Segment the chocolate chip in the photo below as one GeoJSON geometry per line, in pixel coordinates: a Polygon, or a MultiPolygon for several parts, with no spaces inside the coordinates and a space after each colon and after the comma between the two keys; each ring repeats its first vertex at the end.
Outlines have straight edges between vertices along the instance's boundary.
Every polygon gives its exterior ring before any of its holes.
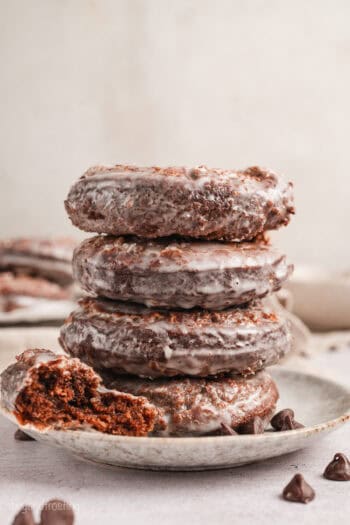
{"type": "Polygon", "coordinates": [[[31,507],[25,506],[18,512],[18,513],[15,517],[12,523],[12,525],[35,525],[35,523],[33,513],[31,507]]]}
{"type": "Polygon", "coordinates": [[[284,418],[284,420],[279,430],[279,431],[283,431],[292,430],[300,428],[304,428],[304,426],[293,419],[288,415],[284,418]]]}
{"type": "Polygon", "coordinates": [[[40,525],[73,525],[74,521],[74,514],[73,510],[70,505],[65,502],[60,500],[55,499],[51,500],[45,504],[41,511],[41,518],[40,525]]]}
{"type": "Polygon", "coordinates": [[[224,432],[224,434],[231,435],[237,436],[237,432],[230,427],[230,426],[225,423],[221,423],[221,427],[224,432]]]}
{"type": "Polygon", "coordinates": [[[265,428],[265,424],[264,420],[257,416],[252,419],[252,420],[245,424],[238,427],[238,433],[243,434],[260,434],[264,433],[265,428]]]}
{"type": "Polygon", "coordinates": [[[332,461],[329,463],[324,472],[324,477],[327,479],[337,481],[350,481],[350,464],[349,460],[346,455],[340,453],[336,453],[332,461]]]}
{"type": "Polygon", "coordinates": [[[294,502],[307,503],[311,501],[315,498],[315,492],[311,486],[307,483],[302,475],[298,473],[292,479],[287,485],[284,489],[282,494],[284,499],[288,501],[294,502]]]}
{"type": "Polygon", "coordinates": [[[14,438],[19,441],[34,441],[36,440],[24,432],[20,429],[17,429],[14,435],[14,438]]]}
{"type": "Polygon", "coordinates": [[[271,420],[271,425],[275,430],[280,431],[292,430],[302,428],[305,426],[298,422],[294,418],[294,411],[288,408],[283,410],[282,410],[276,414],[271,420]]]}
{"type": "Polygon", "coordinates": [[[293,419],[294,419],[294,411],[291,409],[287,408],[282,410],[275,414],[271,420],[271,424],[274,429],[279,430],[283,424],[286,417],[289,416],[293,419]]]}

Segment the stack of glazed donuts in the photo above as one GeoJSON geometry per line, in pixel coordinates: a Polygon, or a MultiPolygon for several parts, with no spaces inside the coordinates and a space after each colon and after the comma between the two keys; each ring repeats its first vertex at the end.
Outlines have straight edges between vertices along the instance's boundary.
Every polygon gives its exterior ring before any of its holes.
{"type": "Polygon", "coordinates": [[[275,409],[278,393],[275,383],[264,368],[275,363],[291,349],[291,337],[288,321],[265,305],[262,299],[280,288],[292,270],[285,257],[271,246],[263,232],[287,224],[293,211],[292,186],[275,173],[255,167],[242,171],[223,170],[198,167],[143,168],[117,165],[113,167],[95,167],[88,170],[72,187],[65,202],[66,210],[73,224],[83,230],[100,234],[84,241],[76,248],[73,259],[73,272],[76,279],[89,295],[80,301],[80,307],[69,316],[61,330],[60,342],[66,352],[91,366],[102,376],[106,386],[146,398],[159,409],[164,419],[160,435],[201,435],[225,432],[240,433],[263,431],[275,409]]]}

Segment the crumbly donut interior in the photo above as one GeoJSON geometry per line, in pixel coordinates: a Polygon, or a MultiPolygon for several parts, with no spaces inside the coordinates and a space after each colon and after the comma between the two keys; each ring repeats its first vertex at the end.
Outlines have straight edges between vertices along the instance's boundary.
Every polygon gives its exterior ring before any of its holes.
{"type": "Polygon", "coordinates": [[[155,409],[145,403],[144,398],[135,398],[130,395],[111,391],[104,392],[99,390],[99,378],[90,370],[75,363],[63,366],[58,360],[52,362],[44,363],[30,371],[30,378],[26,385],[17,396],[15,406],[15,415],[22,424],[32,423],[39,428],[53,427],[63,429],[75,429],[84,426],[90,427],[100,432],[118,435],[146,436],[153,428],[155,421],[155,409]]]}

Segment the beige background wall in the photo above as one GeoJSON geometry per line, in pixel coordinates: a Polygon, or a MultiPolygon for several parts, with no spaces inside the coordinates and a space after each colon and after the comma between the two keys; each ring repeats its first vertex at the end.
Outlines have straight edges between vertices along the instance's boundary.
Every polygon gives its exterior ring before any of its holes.
{"type": "Polygon", "coordinates": [[[167,164],[200,163],[222,167],[243,167],[254,164],[269,166],[295,180],[298,214],[290,227],[278,234],[278,239],[296,261],[317,262],[342,269],[350,266],[349,221],[350,61],[350,3],[346,0],[124,0],[0,0],[0,235],[24,234],[75,233],[64,213],[62,202],[71,182],[91,164],[102,162],[167,164]]]}

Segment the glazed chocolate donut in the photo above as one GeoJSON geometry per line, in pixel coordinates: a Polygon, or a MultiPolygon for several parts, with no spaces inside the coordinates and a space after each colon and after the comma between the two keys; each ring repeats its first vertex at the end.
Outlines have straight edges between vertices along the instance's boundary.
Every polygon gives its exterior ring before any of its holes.
{"type": "Polygon", "coordinates": [[[159,418],[158,410],[144,398],[109,390],[102,386],[100,377],[89,367],[77,360],[47,350],[35,349],[27,350],[17,357],[17,362],[9,366],[1,375],[1,404],[4,409],[13,414],[21,425],[32,425],[40,430],[49,429],[68,429],[91,428],[107,434],[146,436],[154,429],[159,418]]]}
{"type": "Polygon", "coordinates": [[[183,375],[203,377],[227,372],[248,375],[276,362],[291,349],[291,338],[288,322],[283,318],[258,302],[244,307],[238,307],[217,312],[201,310],[173,311],[146,308],[140,305],[90,298],[86,298],[80,301],[80,308],[72,313],[61,329],[60,342],[65,351],[101,371],[109,371],[115,374],[128,373],[143,377],[154,377],[183,375]]]}
{"type": "Polygon", "coordinates": [[[289,222],[290,214],[294,213],[292,184],[283,181],[281,177],[270,171],[255,167],[249,168],[243,171],[212,169],[202,166],[195,168],[173,167],[164,168],[154,167],[145,168],[130,166],[117,165],[113,167],[91,167],[72,187],[65,202],[66,210],[73,224],[85,231],[118,235],[134,235],[147,238],[154,238],[175,235],[206,239],[234,241],[250,240],[255,238],[264,231],[274,229],[289,222]]]}
{"type": "Polygon", "coordinates": [[[138,238],[129,238],[106,236],[97,236],[86,240],[75,250],[73,260],[73,273],[75,278],[87,292],[106,298],[141,303],[151,306],[170,308],[187,308],[199,307],[218,310],[233,305],[239,305],[264,296],[279,289],[292,271],[292,266],[287,264],[285,256],[280,254],[265,242],[225,243],[202,241],[184,241],[172,238],[146,241],[138,238]]]}
{"type": "Polygon", "coordinates": [[[62,287],[57,284],[38,277],[33,277],[25,275],[16,275],[10,272],[0,273],[0,312],[11,312],[14,310],[22,308],[29,308],[40,305],[47,305],[51,302],[66,300],[70,298],[70,293],[68,289],[62,287]]]}
{"type": "Polygon", "coordinates": [[[0,271],[11,271],[20,274],[24,274],[41,277],[58,283],[63,286],[68,285],[72,283],[72,273],[71,264],[73,251],[77,244],[73,239],[67,238],[46,239],[44,238],[17,238],[0,241],[0,271]]]}
{"type": "Polygon", "coordinates": [[[193,436],[222,433],[222,424],[239,432],[257,418],[261,421],[263,429],[268,424],[274,411],[278,397],[277,387],[271,377],[265,372],[261,372],[249,378],[235,377],[224,377],[216,379],[181,378],[151,380],[128,377],[119,377],[107,383],[108,387],[123,391],[136,396],[142,396],[158,409],[160,414],[160,419],[164,421],[164,428],[156,429],[154,433],[164,436],[193,436]]]}

